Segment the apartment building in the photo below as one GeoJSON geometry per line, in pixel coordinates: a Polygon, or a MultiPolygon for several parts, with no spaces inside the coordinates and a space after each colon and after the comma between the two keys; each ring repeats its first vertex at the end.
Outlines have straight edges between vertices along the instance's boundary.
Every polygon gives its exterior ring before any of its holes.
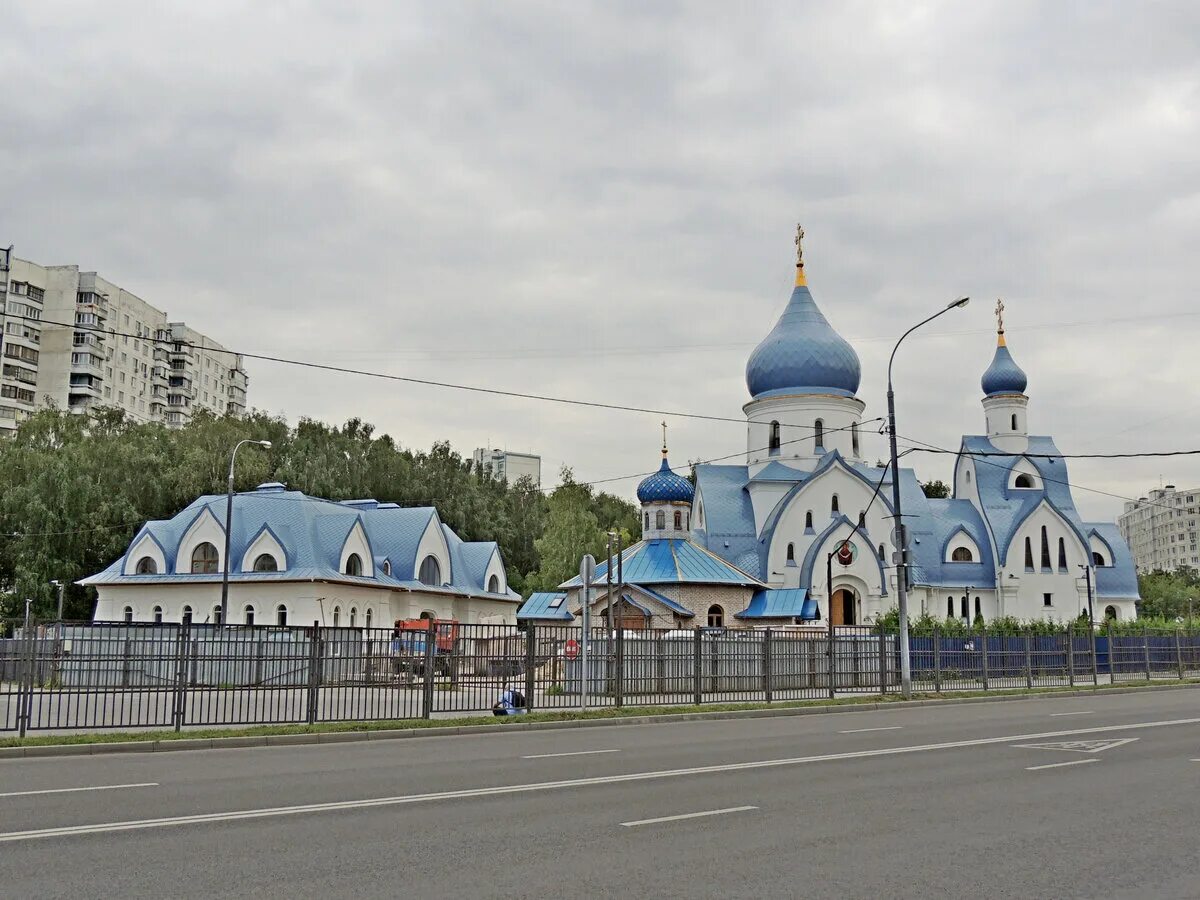
{"type": "Polygon", "coordinates": [[[526,476],[530,477],[536,486],[540,486],[541,461],[540,456],[498,449],[478,448],[474,451],[473,459],[476,466],[498,479],[502,479],[511,484],[526,476]]]}
{"type": "Polygon", "coordinates": [[[1200,532],[1198,528],[1200,504],[1200,488],[1181,490],[1168,484],[1135,501],[1126,502],[1118,523],[1121,533],[1131,550],[1138,571],[1173,570],[1185,565],[1200,569],[1200,532]]]}
{"type": "Polygon", "coordinates": [[[81,272],[78,266],[45,266],[15,257],[10,249],[0,251],[0,316],[3,320],[0,380],[0,433],[11,432],[35,410],[48,404],[82,413],[98,407],[119,408],[133,421],[183,426],[199,408],[221,415],[245,413],[248,380],[240,357],[181,322],[168,322],[168,314],[94,272],[81,272]]]}

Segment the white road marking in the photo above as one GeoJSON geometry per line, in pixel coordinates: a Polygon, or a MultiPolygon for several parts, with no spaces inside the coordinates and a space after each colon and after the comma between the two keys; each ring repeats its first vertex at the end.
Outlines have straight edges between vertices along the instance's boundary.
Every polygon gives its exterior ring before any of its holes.
{"type": "Polygon", "coordinates": [[[1090,763],[1099,762],[1097,758],[1089,758],[1091,759],[1074,760],[1063,762],[1036,766],[1026,767],[1026,771],[1035,771],[1090,763]]]}
{"type": "Polygon", "coordinates": [[[881,731],[896,730],[903,728],[903,726],[884,726],[880,727],[865,728],[844,730],[837,732],[840,734],[850,734],[881,731]]]}
{"type": "Polygon", "coordinates": [[[554,753],[522,756],[522,759],[538,759],[584,755],[612,753],[621,752],[619,749],[602,749],[598,750],[594,750],[554,753]]]}
{"type": "Polygon", "coordinates": [[[23,791],[0,793],[0,798],[65,793],[74,792],[110,790],[159,786],[159,783],[132,783],[125,784],[79,787],[23,791]]]}
{"type": "Polygon", "coordinates": [[[1073,716],[1080,715],[1093,714],[1093,711],[1073,711],[1069,712],[1063,712],[1050,714],[1051,717],[1073,716]]]}
{"type": "Polygon", "coordinates": [[[684,814],[627,822],[619,823],[624,827],[630,827],[714,816],[759,809],[755,806],[741,806],[736,807],[684,814]]]}
{"type": "Polygon", "coordinates": [[[1137,741],[1139,738],[1125,738],[1123,739],[1097,740],[1083,740],[1034,744],[1019,744],[1013,746],[1018,748],[1051,750],[1073,752],[1090,753],[1094,754],[1137,741]]]}
{"type": "Polygon", "coordinates": [[[868,758],[1001,744],[1077,735],[1200,724],[1200,718],[1188,718],[1060,731],[1005,736],[797,757],[582,778],[551,782],[531,783],[390,797],[169,817],[0,833],[0,843],[34,839],[139,830],[183,825],[256,819],[320,812],[396,806],[426,802],[538,792],[677,777],[774,768],[821,762],[868,758]]]}

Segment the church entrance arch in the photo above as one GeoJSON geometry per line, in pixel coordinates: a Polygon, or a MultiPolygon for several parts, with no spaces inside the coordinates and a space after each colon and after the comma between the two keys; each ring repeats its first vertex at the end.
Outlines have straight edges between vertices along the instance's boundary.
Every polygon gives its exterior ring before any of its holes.
{"type": "Polygon", "coordinates": [[[858,624],[858,593],[851,587],[842,587],[834,590],[830,607],[831,623],[835,626],[858,624]]]}

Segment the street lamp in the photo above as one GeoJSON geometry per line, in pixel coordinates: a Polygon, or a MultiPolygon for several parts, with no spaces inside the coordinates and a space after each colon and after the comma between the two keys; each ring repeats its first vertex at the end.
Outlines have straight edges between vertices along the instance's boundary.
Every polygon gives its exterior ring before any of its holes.
{"type": "Polygon", "coordinates": [[[887,399],[890,445],[890,461],[893,477],[892,488],[894,515],[896,524],[895,535],[899,556],[897,571],[897,596],[898,606],[902,696],[911,698],[911,666],[907,606],[907,530],[904,525],[901,510],[900,481],[896,437],[895,410],[892,376],[892,365],[899,346],[909,334],[952,309],[966,307],[970,297],[964,297],[950,303],[942,309],[908,329],[896,343],[889,359],[887,399]]]}
{"type": "Polygon", "coordinates": [[[270,450],[272,443],[268,440],[243,439],[237,443],[232,451],[227,484],[227,505],[225,521],[225,529],[222,586],[220,608],[220,624],[227,624],[228,587],[229,583],[229,559],[231,544],[231,525],[234,489],[234,469],[237,452],[243,444],[254,444],[270,450]]]}
{"type": "Polygon", "coordinates": [[[59,580],[51,580],[49,583],[57,588],[57,613],[56,620],[61,623],[63,616],[64,597],[65,583],[59,580]]]}

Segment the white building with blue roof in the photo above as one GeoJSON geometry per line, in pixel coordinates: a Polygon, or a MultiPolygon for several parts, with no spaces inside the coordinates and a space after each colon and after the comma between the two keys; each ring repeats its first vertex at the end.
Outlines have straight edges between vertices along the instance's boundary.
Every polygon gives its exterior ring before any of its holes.
{"type": "MultiPolygon", "coordinates": [[[[463,542],[430,507],[408,508],[367,499],[335,502],[288,490],[281,483],[268,483],[234,496],[230,534],[230,584],[228,608],[230,624],[320,624],[332,626],[390,627],[394,620],[427,617],[470,623],[513,623],[520,597],[508,588],[503,560],[496,542],[463,542]]],[[[226,494],[202,496],[169,520],[146,522],[125,553],[107,569],[80,582],[98,590],[95,621],[218,622],[224,561],[226,494]]]]}
{"type": "MultiPolygon", "coordinates": [[[[624,552],[622,604],[635,625],[729,625],[866,624],[897,605],[890,469],[871,466],[862,457],[859,432],[865,405],[857,396],[862,373],[856,351],[832,327],[810,293],[800,250],[794,290],[777,324],[751,354],[746,367],[748,442],[745,465],[696,465],[694,484],[671,471],[667,463],[639,485],[644,539],[624,552]]],[[[910,538],[909,576],[910,612],[940,617],[1070,620],[1087,611],[1090,579],[1095,617],[1134,618],[1139,594],[1133,561],[1115,523],[1083,522],[1074,504],[1066,464],[1050,437],[1028,434],[1027,377],[1009,353],[1000,317],[994,358],[981,379],[986,434],[964,437],[955,464],[952,499],[927,499],[913,470],[900,468],[900,495],[910,538]]],[[[603,563],[595,585],[598,610],[607,604],[603,563]]],[[[579,578],[560,586],[577,613],[579,578]]]]}

